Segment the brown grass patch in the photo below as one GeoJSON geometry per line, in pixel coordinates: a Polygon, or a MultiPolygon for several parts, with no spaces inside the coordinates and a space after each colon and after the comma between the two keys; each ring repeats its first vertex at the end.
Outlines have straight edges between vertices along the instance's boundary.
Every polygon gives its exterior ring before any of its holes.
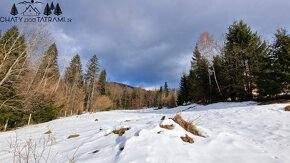
{"type": "Polygon", "coordinates": [[[174,129],[174,125],[173,124],[169,125],[161,125],[160,123],[160,127],[168,130],[173,130],[174,129]]]}
{"type": "Polygon", "coordinates": [[[67,139],[75,138],[81,136],[78,134],[71,134],[73,135],[69,135],[67,139]]]}
{"type": "Polygon", "coordinates": [[[290,111],[290,105],[289,105],[285,107],[285,111],[290,111]]]}
{"type": "Polygon", "coordinates": [[[125,134],[126,131],[130,130],[130,128],[119,128],[121,129],[117,129],[111,132],[120,136],[122,136],[124,134],[125,134]]]}
{"type": "Polygon", "coordinates": [[[182,115],[177,114],[172,120],[176,123],[178,124],[187,131],[197,136],[205,137],[198,131],[198,130],[196,126],[191,122],[189,122],[185,120],[180,116],[182,115]]]}
{"type": "Polygon", "coordinates": [[[193,138],[189,137],[187,134],[183,137],[182,135],[181,139],[185,142],[192,144],[194,143],[194,142],[193,138]]]}

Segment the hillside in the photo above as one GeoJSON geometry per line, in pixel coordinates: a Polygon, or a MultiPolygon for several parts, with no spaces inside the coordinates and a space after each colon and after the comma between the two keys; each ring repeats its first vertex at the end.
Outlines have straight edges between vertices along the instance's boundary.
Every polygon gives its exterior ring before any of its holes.
{"type": "Polygon", "coordinates": [[[33,153],[36,153],[37,159],[41,158],[40,162],[50,161],[55,162],[67,162],[71,161],[92,163],[99,162],[107,163],[114,162],[126,163],[131,162],[154,162],[211,163],[255,163],[259,162],[264,163],[288,163],[290,160],[290,143],[289,139],[290,135],[290,112],[286,112],[282,109],[288,104],[257,105],[255,102],[245,102],[241,103],[218,103],[205,106],[197,105],[183,106],[172,109],[165,109],[157,110],[151,109],[127,111],[123,110],[97,113],[63,118],[46,123],[22,128],[17,130],[4,133],[0,133],[0,160],[4,163],[13,162],[13,153],[17,161],[17,154],[25,155],[25,140],[31,144],[29,145],[37,144],[34,151],[30,150],[30,157],[33,158],[33,153]],[[194,136],[186,131],[169,118],[174,117],[177,112],[182,112],[181,114],[186,120],[194,121],[200,131],[205,137],[194,136]],[[173,124],[174,129],[170,130],[160,128],[161,119],[164,115],[166,117],[162,124],[173,124]],[[112,131],[121,128],[131,128],[121,136],[111,133],[112,131]],[[180,137],[186,134],[193,138],[194,142],[193,144],[183,142],[180,137]],[[69,135],[74,138],[68,139],[69,135]],[[48,131],[52,133],[43,134],[48,131]]]}
{"type": "Polygon", "coordinates": [[[117,86],[125,88],[133,89],[137,88],[126,84],[115,82],[107,82],[108,86],[113,86],[111,87],[117,86]]]}

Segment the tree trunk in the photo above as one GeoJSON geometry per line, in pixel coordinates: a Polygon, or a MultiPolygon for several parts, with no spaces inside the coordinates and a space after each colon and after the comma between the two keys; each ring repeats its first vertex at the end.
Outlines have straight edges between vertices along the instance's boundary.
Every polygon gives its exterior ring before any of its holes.
{"type": "Polygon", "coordinates": [[[214,67],[213,65],[213,69],[214,77],[215,81],[220,95],[222,98],[222,95],[220,87],[216,76],[216,72],[214,67]]]}

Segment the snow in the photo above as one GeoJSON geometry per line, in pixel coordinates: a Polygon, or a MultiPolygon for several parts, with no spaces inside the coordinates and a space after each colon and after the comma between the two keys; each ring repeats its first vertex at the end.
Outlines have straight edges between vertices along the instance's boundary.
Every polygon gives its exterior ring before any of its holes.
{"type": "MultiPolygon", "coordinates": [[[[73,159],[77,162],[96,163],[109,163],[113,162],[130,163],[150,162],[155,163],[174,163],[178,162],[187,163],[255,163],[259,162],[264,163],[290,163],[290,113],[283,110],[287,104],[258,105],[254,102],[244,102],[240,103],[218,103],[205,106],[195,105],[182,106],[172,109],[166,109],[156,110],[152,109],[136,110],[123,110],[80,115],[60,119],[46,123],[22,128],[15,131],[0,133],[0,162],[7,163],[13,162],[13,151],[10,147],[11,142],[14,142],[17,134],[18,144],[22,144],[26,140],[32,139],[33,142],[38,142],[44,138],[47,144],[46,149],[43,155],[48,157],[51,162],[68,162],[73,159]],[[205,138],[192,135],[186,131],[169,118],[180,112],[186,120],[194,122],[205,137],[205,138]],[[122,127],[130,127],[121,137],[111,132],[122,127]],[[194,139],[194,144],[185,143],[179,138],[187,134],[194,139]],[[168,130],[160,128],[160,124],[174,124],[174,130],[168,130]],[[53,139],[52,144],[49,140],[48,135],[43,134],[51,129],[53,139]],[[67,139],[70,134],[79,134],[80,136],[75,138],[67,139]],[[165,120],[161,121],[162,116],[166,116],[165,120]]],[[[43,143],[38,143],[37,150],[40,154],[43,147],[43,143]]],[[[43,160],[39,162],[46,162],[43,160]]]]}

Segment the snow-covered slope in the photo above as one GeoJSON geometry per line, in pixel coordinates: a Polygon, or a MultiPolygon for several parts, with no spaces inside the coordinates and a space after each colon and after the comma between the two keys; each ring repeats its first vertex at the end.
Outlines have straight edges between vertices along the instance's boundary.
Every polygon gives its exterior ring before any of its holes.
{"type": "Polygon", "coordinates": [[[27,147],[22,146],[24,142],[30,140],[31,144],[37,143],[37,147],[30,149],[35,149],[37,157],[42,159],[40,162],[47,160],[53,162],[69,162],[69,161],[98,163],[102,162],[106,163],[115,162],[127,163],[132,162],[174,163],[178,162],[187,163],[283,163],[290,163],[290,113],[282,110],[288,104],[257,105],[253,102],[244,102],[242,103],[219,103],[206,106],[194,105],[178,107],[174,109],[168,109],[156,110],[150,109],[131,111],[116,111],[87,114],[60,119],[47,123],[38,125],[25,127],[14,131],[4,133],[0,133],[0,162],[7,163],[13,162],[13,158],[17,160],[17,152],[13,151],[22,148],[22,155],[27,147]],[[182,116],[187,120],[192,120],[206,137],[205,138],[192,135],[168,118],[173,117],[176,113],[182,111],[182,116]],[[174,130],[169,130],[163,129],[159,127],[161,116],[166,116],[165,122],[174,124],[174,130]],[[115,134],[109,134],[112,130],[127,126],[130,128],[122,137],[115,134]],[[194,139],[195,143],[191,144],[183,142],[180,137],[185,135],[187,134],[194,139]],[[71,134],[78,134],[79,137],[67,139],[71,134]],[[53,131],[51,135],[43,134],[49,130],[53,131]],[[46,143],[46,147],[44,148],[44,142],[46,143]],[[12,146],[18,144],[19,147],[12,146]],[[16,143],[15,136],[18,139],[16,143]],[[16,154],[15,158],[12,154],[16,154]],[[41,158],[42,151],[44,151],[41,158]]]}

